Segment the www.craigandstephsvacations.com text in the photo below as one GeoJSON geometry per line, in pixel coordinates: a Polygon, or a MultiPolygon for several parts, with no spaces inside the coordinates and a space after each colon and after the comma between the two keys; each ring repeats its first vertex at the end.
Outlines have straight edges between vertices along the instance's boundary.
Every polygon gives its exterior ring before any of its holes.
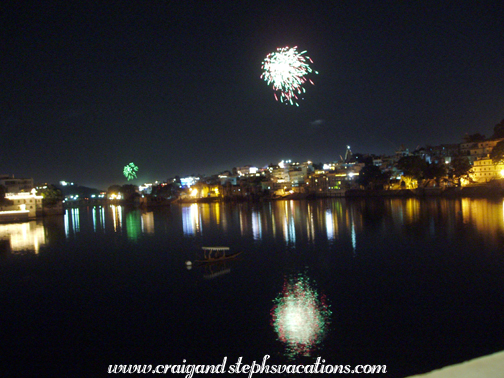
{"type": "Polygon", "coordinates": [[[236,363],[228,365],[227,357],[224,357],[222,364],[212,365],[206,365],[186,364],[186,360],[182,360],[182,364],[172,365],[109,365],[108,370],[108,374],[130,374],[134,373],[141,374],[145,373],[164,374],[183,374],[185,378],[191,378],[198,374],[247,374],[249,378],[256,374],[360,374],[384,374],[387,372],[386,365],[357,365],[353,367],[350,365],[338,365],[326,364],[324,359],[319,356],[313,364],[300,365],[288,364],[269,365],[267,360],[271,357],[265,354],[261,363],[254,361],[250,364],[244,364],[240,356],[236,363]]]}

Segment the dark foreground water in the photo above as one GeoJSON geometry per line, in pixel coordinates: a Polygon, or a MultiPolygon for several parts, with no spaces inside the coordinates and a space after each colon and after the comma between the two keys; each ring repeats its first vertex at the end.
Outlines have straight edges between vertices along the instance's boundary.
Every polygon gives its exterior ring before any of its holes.
{"type": "Polygon", "coordinates": [[[18,224],[0,225],[0,342],[0,376],[43,377],[106,376],[110,364],[221,364],[226,356],[226,367],[236,363],[241,356],[244,364],[260,363],[265,355],[271,356],[268,364],[313,364],[319,356],[331,365],[387,364],[387,377],[405,377],[504,349],[504,202],[479,199],[446,200],[385,199],[347,201],[343,199],[311,202],[285,201],[255,205],[194,204],[148,211],[119,207],[68,209],[65,216],[18,224]],[[237,260],[221,265],[186,269],[185,260],[195,261],[202,246],[223,245],[244,253],[237,260]]]}

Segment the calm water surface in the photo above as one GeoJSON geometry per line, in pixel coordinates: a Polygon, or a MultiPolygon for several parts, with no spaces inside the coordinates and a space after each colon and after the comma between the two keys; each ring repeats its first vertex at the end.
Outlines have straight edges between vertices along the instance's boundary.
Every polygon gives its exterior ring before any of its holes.
{"type": "Polygon", "coordinates": [[[212,364],[220,364],[226,356],[229,366],[243,356],[243,363],[261,362],[264,355],[271,355],[270,364],[312,364],[320,355],[328,365],[387,364],[387,377],[405,377],[504,349],[504,202],[481,199],[386,199],[348,201],[338,199],[314,201],[283,201],[261,204],[193,204],[147,211],[115,206],[68,209],[65,215],[25,223],[0,225],[1,334],[2,376],[105,376],[109,364],[212,364]],[[228,245],[233,252],[244,251],[239,258],[220,266],[186,268],[185,261],[197,259],[202,246],[228,245]]]}

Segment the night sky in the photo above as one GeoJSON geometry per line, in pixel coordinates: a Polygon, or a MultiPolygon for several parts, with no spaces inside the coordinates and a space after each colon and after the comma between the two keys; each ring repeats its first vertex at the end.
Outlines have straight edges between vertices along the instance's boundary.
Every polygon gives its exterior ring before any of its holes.
{"type": "Polygon", "coordinates": [[[347,145],[359,153],[392,154],[402,144],[412,150],[418,146],[460,143],[465,133],[480,133],[491,137],[494,125],[504,118],[504,3],[467,1],[277,1],[93,1],[4,1],[0,6],[1,28],[0,173],[33,178],[37,182],[73,181],[81,185],[106,189],[110,184],[126,184],[122,167],[132,161],[140,167],[135,184],[194,174],[212,174],[247,164],[259,167],[285,159],[320,162],[337,161],[347,145]],[[313,59],[318,75],[310,75],[316,85],[306,85],[306,93],[299,107],[284,105],[274,100],[273,91],[260,77],[262,61],[268,53],[285,46],[297,46],[313,59]]]}

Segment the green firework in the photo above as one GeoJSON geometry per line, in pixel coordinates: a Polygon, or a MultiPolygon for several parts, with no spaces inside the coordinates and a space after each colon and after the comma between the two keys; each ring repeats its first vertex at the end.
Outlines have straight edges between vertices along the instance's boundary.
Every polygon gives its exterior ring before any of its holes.
{"type": "Polygon", "coordinates": [[[123,172],[124,175],[127,179],[129,181],[135,178],[137,178],[136,172],[137,172],[139,168],[132,162],[131,162],[124,167],[123,172]]]}

